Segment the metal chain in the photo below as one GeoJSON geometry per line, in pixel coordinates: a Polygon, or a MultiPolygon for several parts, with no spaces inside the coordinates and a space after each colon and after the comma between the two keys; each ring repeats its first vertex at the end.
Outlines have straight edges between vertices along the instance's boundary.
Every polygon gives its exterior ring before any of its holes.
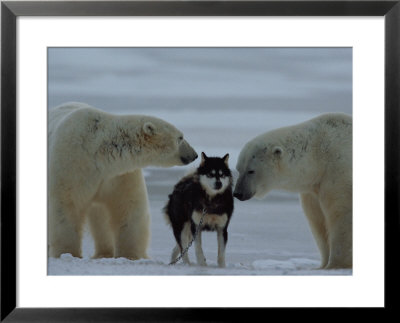
{"type": "Polygon", "coordinates": [[[197,227],[192,239],[186,248],[182,251],[180,256],[178,257],[173,261],[169,263],[169,265],[173,265],[177,263],[188,251],[192,244],[194,242],[199,231],[203,222],[205,216],[207,212],[206,208],[203,208],[202,215],[202,216],[197,227]]]}

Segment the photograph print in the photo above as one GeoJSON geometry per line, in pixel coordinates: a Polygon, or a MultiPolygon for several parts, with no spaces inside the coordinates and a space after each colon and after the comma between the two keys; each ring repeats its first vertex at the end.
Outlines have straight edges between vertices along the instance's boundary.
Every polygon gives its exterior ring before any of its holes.
{"type": "Polygon", "coordinates": [[[289,47],[285,48],[265,47],[48,47],[48,275],[352,275],[353,253],[352,198],[352,48],[330,47],[289,47]]]}

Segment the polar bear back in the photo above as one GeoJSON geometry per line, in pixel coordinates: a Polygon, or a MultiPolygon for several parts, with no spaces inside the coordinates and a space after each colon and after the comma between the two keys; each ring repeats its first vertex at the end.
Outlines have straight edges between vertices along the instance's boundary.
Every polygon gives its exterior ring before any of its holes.
{"type": "Polygon", "coordinates": [[[260,135],[250,141],[242,151],[240,157],[248,159],[252,157],[249,152],[256,150],[260,145],[264,145],[266,149],[273,149],[280,146],[291,155],[290,160],[304,161],[304,163],[314,162],[318,160],[318,164],[322,165],[321,161],[330,162],[334,159],[339,163],[351,164],[352,158],[352,120],[351,116],[341,113],[328,113],[292,126],[284,127],[273,130],[260,135]]]}
{"type": "Polygon", "coordinates": [[[72,113],[78,110],[83,109],[88,109],[92,108],[88,105],[83,103],[79,103],[71,102],[72,103],[67,103],[54,108],[49,111],[48,118],[48,123],[49,127],[48,132],[49,139],[53,138],[52,134],[53,134],[56,129],[59,128],[61,123],[72,113]]]}

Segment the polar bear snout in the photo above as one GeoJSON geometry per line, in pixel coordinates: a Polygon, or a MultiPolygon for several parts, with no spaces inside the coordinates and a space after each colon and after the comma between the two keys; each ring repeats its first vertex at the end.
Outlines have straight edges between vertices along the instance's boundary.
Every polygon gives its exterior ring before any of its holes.
{"type": "Polygon", "coordinates": [[[236,183],[233,195],[236,198],[241,201],[245,201],[251,199],[254,195],[255,194],[246,184],[247,181],[242,177],[240,177],[236,183]]]}
{"type": "Polygon", "coordinates": [[[238,192],[235,191],[233,195],[233,196],[242,201],[244,201],[243,194],[244,193],[238,192]]]}
{"type": "Polygon", "coordinates": [[[185,141],[183,141],[180,146],[179,148],[179,152],[181,161],[184,165],[186,165],[194,161],[198,156],[198,155],[194,149],[185,141]]]}
{"type": "Polygon", "coordinates": [[[181,157],[181,160],[184,165],[185,165],[189,164],[197,158],[197,154],[196,157],[195,157],[191,159],[185,158],[186,157],[181,157]]]}
{"type": "Polygon", "coordinates": [[[250,199],[252,198],[254,194],[242,193],[244,192],[236,191],[235,189],[233,196],[239,200],[241,201],[245,201],[250,199]]]}

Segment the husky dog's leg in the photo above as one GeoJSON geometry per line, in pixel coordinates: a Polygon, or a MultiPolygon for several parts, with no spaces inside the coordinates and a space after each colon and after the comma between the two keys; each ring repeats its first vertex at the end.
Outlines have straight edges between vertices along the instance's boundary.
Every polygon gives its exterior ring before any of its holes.
{"type": "MultiPolygon", "coordinates": [[[[183,253],[183,252],[188,246],[192,236],[191,233],[190,224],[189,222],[185,223],[185,224],[181,233],[181,253],[183,253]]],[[[186,264],[190,264],[188,253],[187,251],[183,256],[182,258],[184,263],[186,264]]]]}
{"type": "Polygon", "coordinates": [[[202,266],[206,266],[206,260],[202,249],[201,230],[199,230],[196,237],[195,242],[195,250],[196,254],[197,264],[202,266]]]}
{"type": "Polygon", "coordinates": [[[170,262],[174,262],[177,259],[180,252],[180,248],[178,244],[176,244],[176,245],[172,251],[171,258],[170,262]]]}
{"type": "Polygon", "coordinates": [[[227,229],[225,228],[219,228],[217,229],[218,249],[218,266],[221,267],[225,267],[225,249],[227,241],[228,234],[227,233],[227,229]]]}

